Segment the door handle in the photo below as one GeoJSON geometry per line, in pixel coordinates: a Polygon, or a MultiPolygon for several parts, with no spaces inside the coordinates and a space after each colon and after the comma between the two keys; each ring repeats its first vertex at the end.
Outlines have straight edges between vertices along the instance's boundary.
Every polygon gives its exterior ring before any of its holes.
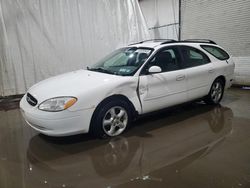
{"type": "Polygon", "coordinates": [[[185,79],[185,75],[178,75],[176,78],[177,81],[180,81],[185,79]]]}
{"type": "Polygon", "coordinates": [[[212,69],[211,69],[207,72],[212,73],[216,70],[212,69]]]}

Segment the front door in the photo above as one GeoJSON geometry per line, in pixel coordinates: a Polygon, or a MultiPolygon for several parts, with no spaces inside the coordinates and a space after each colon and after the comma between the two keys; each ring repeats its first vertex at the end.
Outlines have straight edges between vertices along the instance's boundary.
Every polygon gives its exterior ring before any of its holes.
{"type": "Polygon", "coordinates": [[[185,102],[187,101],[186,88],[186,75],[185,70],[181,69],[181,59],[177,47],[169,47],[162,49],[146,64],[142,70],[139,80],[139,93],[143,111],[145,113],[157,110],[181,103],[185,102]],[[158,73],[149,73],[148,70],[151,66],[159,66],[162,71],[158,73]]]}

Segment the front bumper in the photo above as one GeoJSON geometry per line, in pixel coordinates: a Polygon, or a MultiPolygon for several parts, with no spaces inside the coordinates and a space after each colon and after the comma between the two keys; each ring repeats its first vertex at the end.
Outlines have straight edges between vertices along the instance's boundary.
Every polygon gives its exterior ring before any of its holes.
{"type": "Polygon", "coordinates": [[[42,111],[37,108],[37,106],[34,107],[28,104],[26,100],[26,95],[25,95],[20,102],[20,108],[23,116],[28,125],[39,132],[46,135],[53,136],[66,136],[78,134],[82,133],[86,133],[90,130],[89,129],[91,118],[95,108],[81,110],[72,112],[73,111],[66,110],[58,112],[50,112],[42,111]]]}

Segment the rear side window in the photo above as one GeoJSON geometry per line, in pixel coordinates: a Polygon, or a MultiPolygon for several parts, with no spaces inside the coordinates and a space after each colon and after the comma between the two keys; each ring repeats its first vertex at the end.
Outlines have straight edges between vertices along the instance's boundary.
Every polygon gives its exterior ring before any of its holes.
{"type": "Polygon", "coordinates": [[[212,55],[220,60],[225,60],[229,59],[229,56],[227,52],[226,52],[222,49],[218,47],[214,46],[205,45],[201,45],[202,48],[212,55]]]}
{"type": "Polygon", "coordinates": [[[206,64],[210,62],[210,60],[206,54],[199,50],[195,48],[188,46],[181,46],[181,51],[182,55],[184,58],[184,67],[193,67],[202,65],[206,64]]]}

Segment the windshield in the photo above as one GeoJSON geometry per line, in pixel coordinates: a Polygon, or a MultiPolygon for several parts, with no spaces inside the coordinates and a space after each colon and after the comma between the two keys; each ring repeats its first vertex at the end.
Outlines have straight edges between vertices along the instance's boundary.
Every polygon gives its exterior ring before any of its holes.
{"type": "Polygon", "coordinates": [[[100,61],[96,64],[89,68],[87,69],[91,71],[96,71],[105,73],[118,75],[127,76],[132,75],[137,71],[150,55],[152,53],[153,49],[148,48],[126,47],[128,48],[122,48],[115,51],[100,61]]]}

